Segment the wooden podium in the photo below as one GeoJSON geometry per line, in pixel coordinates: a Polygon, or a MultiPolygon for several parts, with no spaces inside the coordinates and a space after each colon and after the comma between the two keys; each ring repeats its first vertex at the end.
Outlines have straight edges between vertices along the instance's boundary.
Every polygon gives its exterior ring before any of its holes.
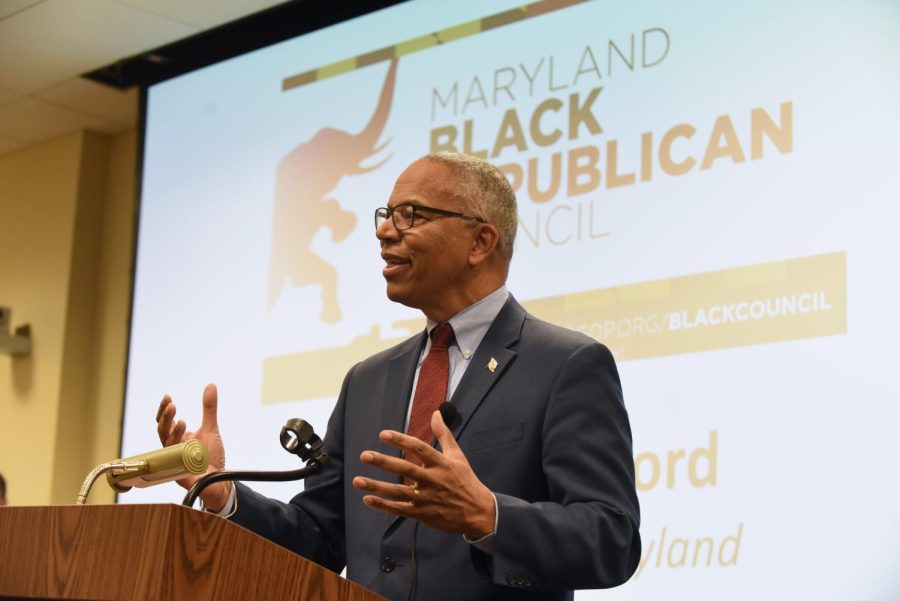
{"type": "Polygon", "coordinates": [[[385,601],[382,597],[243,528],[218,517],[177,505],[75,505],[63,506],[0,508],[0,598],[76,599],[93,600],[247,600],[252,599],[310,601],[385,601]]]}

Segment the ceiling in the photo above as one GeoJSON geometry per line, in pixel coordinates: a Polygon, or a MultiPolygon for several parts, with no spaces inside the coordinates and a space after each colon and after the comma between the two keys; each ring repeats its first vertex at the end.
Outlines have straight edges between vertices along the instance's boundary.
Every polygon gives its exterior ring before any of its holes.
{"type": "Polygon", "coordinates": [[[80,77],[84,74],[214,28],[285,2],[279,0],[0,0],[0,155],[83,128],[114,135],[135,128],[138,120],[138,88],[118,89],[80,77]]]}

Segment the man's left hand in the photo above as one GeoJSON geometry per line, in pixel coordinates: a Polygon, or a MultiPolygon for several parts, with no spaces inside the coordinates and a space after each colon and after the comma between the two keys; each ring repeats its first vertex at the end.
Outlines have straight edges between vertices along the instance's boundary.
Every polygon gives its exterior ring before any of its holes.
{"type": "Polygon", "coordinates": [[[386,482],[358,476],[353,479],[354,487],[366,493],[362,501],[371,508],[391,514],[411,518],[440,531],[464,534],[470,539],[476,540],[494,532],[496,506],[493,495],[487,487],[478,479],[439,412],[435,410],[431,422],[432,431],[441,448],[441,452],[421,440],[392,430],[382,431],[379,436],[382,441],[404,451],[411,451],[420,457],[425,465],[419,466],[404,459],[372,451],[364,451],[361,455],[362,462],[414,481],[414,485],[386,482]]]}

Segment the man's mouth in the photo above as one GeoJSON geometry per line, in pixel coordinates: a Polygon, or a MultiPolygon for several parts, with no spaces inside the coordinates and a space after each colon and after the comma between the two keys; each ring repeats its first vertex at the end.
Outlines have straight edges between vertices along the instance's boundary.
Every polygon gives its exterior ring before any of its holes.
{"type": "Polygon", "coordinates": [[[385,262],[385,266],[382,273],[385,278],[388,278],[398,273],[410,265],[410,261],[404,258],[391,254],[383,253],[382,256],[385,262]]]}

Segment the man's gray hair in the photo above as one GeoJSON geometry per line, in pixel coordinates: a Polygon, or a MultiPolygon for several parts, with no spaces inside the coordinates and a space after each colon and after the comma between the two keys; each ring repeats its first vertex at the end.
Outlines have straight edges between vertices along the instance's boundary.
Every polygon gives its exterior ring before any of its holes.
{"type": "Polygon", "coordinates": [[[517,207],[515,193],[502,171],[484,159],[457,153],[432,153],[424,157],[429,160],[450,166],[458,177],[453,192],[465,205],[468,212],[483,219],[497,228],[500,233],[498,248],[507,259],[511,259],[518,225],[517,207]]]}

